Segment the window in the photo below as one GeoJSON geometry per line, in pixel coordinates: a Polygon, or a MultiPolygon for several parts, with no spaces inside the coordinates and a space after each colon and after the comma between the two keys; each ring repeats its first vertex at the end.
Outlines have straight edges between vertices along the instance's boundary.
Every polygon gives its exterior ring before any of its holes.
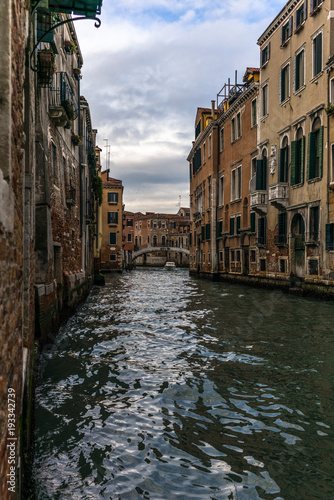
{"type": "Polygon", "coordinates": [[[330,224],[326,224],[326,251],[333,251],[334,249],[334,223],[328,223],[330,224]]]}
{"type": "Polygon", "coordinates": [[[266,47],[264,47],[261,51],[261,67],[263,66],[269,61],[270,57],[270,42],[269,42],[266,47]]]}
{"type": "Polygon", "coordinates": [[[289,64],[280,70],[280,103],[284,102],[286,99],[290,97],[290,93],[289,88],[290,87],[289,80],[290,65],[289,64]]]}
{"type": "Polygon", "coordinates": [[[295,185],[300,184],[304,181],[304,176],[305,138],[303,134],[303,129],[299,126],[296,136],[296,141],[291,142],[291,164],[290,181],[291,185],[295,185]]]}
{"type": "Polygon", "coordinates": [[[268,84],[265,84],[262,88],[262,115],[263,117],[267,115],[268,113],[268,84]]]}
{"type": "Polygon", "coordinates": [[[116,254],[110,254],[109,258],[111,262],[115,262],[116,260],[116,254]]]}
{"type": "Polygon", "coordinates": [[[230,234],[232,237],[235,233],[235,219],[236,218],[232,217],[230,219],[230,234]]]}
{"type": "Polygon", "coordinates": [[[256,175],[256,170],[257,158],[255,157],[251,159],[251,178],[254,178],[256,175]]]}
{"type": "Polygon", "coordinates": [[[304,85],[305,83],[304,74],[305,56],[305,52],[306,51],[302,50],[295,56],[295,74],[294,91],[296,92],[301,89],[304,85]]]}
{"type": "Polygon", "coordinates": [[[117,203],[118,201],[118,193],[116,192],[108,192],[108,203],[117,203]]]}
{"type": "Polygon", "coordinates": [[[224,137],[224,129],[223,127],[220,131],[220,150],[221,152],[224,151],[225,142],[224,137]]]}
{"type": "Polygon", "coordinates": [[[285,245],[287,242],[287,214],[286,212],[282,212],[278,214],[278,234],[275,243],[277,246],[281,245],[285,245]]]}
{"type": "Polygon", "coordinates": [[[133,219],[127,219],[126,222],[127,227],[133,227],[133,219]]]}
{"type": "Polygon", "coordinates": [[[288,182],[288,178],[289,158],[289,150],[288,141],[287,137],[284,137],[282,145],[282,147],[280,150],[280,155],[279,176],[279,182],[285,183],[288,182]]]}
{"type": "Polygon", "coordinates": [[[118,212],[108,212],[108,224],[118,224],[118,212]]]}
{"type": "Polygon", "coordinates": [[[266,190],[267,188],[267,158],[265,157],[262,159],[258,159],[256,163],[256,191],[261,190],[266,190]]]}
{"type": "Polygon", "coordinates": [[[286,273],[287,265],[286,266],[287,260],[285,259],[279,259],[279,272],[282,273],[286,273]]]}
{"type": "Polygon", "coordinates": [[[212,141],[211,134],[208,139],[208,157],[211,157],[212,151],[212,141]]]}
{"type": "Polygon", "coordinates": [[[222,221],[218,221],[217,228],[217,238],[218,238],[222,237],[223,229],[223,221],[221,220],[222,221]]]}
{"type": "Polygon", "coordinates": [[[313,40],[313,45],[312,43],[313,51],[313,77],[317,76],[322,70],[322,33],[319,33],[313,40]]]}
{"type": "Polygon", "coordinates": [[[334,183],[334,143],[332,143],[331,146],[331,173],[330,182],[333,183],[334,183]]]}
{"type": "Polygon", "coordinates": [[[321,126],[320,118],[316,118],[313,124],[312,130],[309,134],[308,141],[308,153],[307,176],[307,180],[313,180],[311,179],[322,177],[323,163],[323,126],[321,126]]]}
{"type": "Polygon", "coordinates": [[[115,232],[110,232],[109,235],[109,244],[112,245],[116,245],[117,239],[117,233],[115,232]]]}
{"type": "Polygon", "coordinates": [[[258,231],[257,240],[258,244],[263,245],[267,244],[266,243],[266,218],[264,217],[259,217],[258,220],[258,231]]]}
{"type": "Polygon", "coordinates": [[[205,228],[205,232],[206,240],[210,240],[211,236],[211,227],[210,223],[208,224],[206,224],[205,228]]]}
{"type": "Polygon", "coordinates": [[[250,215],[250,231],[253,233],[255,233],[256,229],[256,214],[255,212],[251,212],[250,215]]]}
{"type": "Polygon", "coordinates": [[[193,174],[195,174],[200,168],[202,164],[201,149],[202,148],[198,148],[195,153],[193,159],[193,174]]]}
{"type": "Polygon", "coordinates": [[[241,222],[241,217],[242,216],[238,215],[236,217],[236,233],[237,235],[240,234],[241,222]]]}
{"type": "Polygon", "coordinates": [[[260,270],[261,272],[265,272],[266,270],[266,259],[260,259],[260,270]]]}
{"type": "Polygon", "coordinates": [[[323,2],[323,0],[310,0],[310,14],[313,15],[319,10],[320,6],[323,2]]]}
{"type": "Polygon", "coordinates": [[[257,99],[254,99],[251,103],[251,127],[253,127],[257,125],[257,99]]]}
{"type": "Polygon", "coordinates": [[[239,113],[241,112],[237,113],[237,118],[236,116],[237,124],[237,138],[240,138],[241,136],[241,113],[239,113]]]}
{"type": "Polygon", "coordinates": [[[203,146],[203,164],[205,164],[206,160],[206,143],[204,143],[203,146]]]}
{"type": "Polygon", "coordinates": [[[287,43],[289,39],[292,35],[293,18],[291,15],[288,21],[281,29],[281,46],[283,46],[287,43]]]}
{"type": "Polygon", "coordinates": [[[51,146],[52,160],[52,164],[53,176],[54,184],[57,184],[58,177],[57,174],[57,160],[56,147],[54,143],[52,141],[51,146]]]}
{"type": "Polygon", "coordinates": [[[309,269],[308,274],[311,275],[318,275],[318,259],[308,259],[308,267],[309,269]]]}
{"type": "Polygon", "coordinates": [[[201,122],[200,119],[196,126],[195,131],[195,138],[197,138],[201,131],[201,122]]]}
{"type": "Polygon", "coordinates": [[[319,215],[320,211],[319,210],[319,206],[313,206],[315,207],[310,207],[310,214],[309,225],[310,223],[309,232],[309,239],[312,241],[318,241],[319,239],[319,215]]]}
{"type": "Polygon", "coordinates": [[[254,263],[255,261],[256,263],[256,250],[252,249],[250,252],[250,261],[254,263]]]}
{"type": "Polygon", "coordinates": [[[231,171],[231,201],[237,200],[241,198],[241,166],[240,166],[231,171]]]}
{"type": "Polygon", "coordinates": [[[295,16],[295,31],[299,30],[299,29],[305,21],[307,16],[307,0],[304,0],[304,1],[300,8],[296,11],[295,16]]]}
{"type": "MultiPolygon", "coordinates": [[[[224,176],[221,176],[219,182],[219,201],[218,199],[219,206],[223,206],[224,202],[224,176]]],[[[334,144],[333,145],[334,147],[334,144]]],[[[334,152],[334,149],[333,150],[334,152]]],[[[333,179],[334,181],[334,178],[333,179]]]]}
{"type": "Polygon", "coordinates": [[[232,118],[231,123],[231,141],[234,142],[236,138],[236,119],[234,118],[232,118]]]}
{"type": "Polygon", "coordinates": [[[132,235],[133,234],[129,233],[127,235],[127,242],[131,243],[132,241],[132,235]]]}

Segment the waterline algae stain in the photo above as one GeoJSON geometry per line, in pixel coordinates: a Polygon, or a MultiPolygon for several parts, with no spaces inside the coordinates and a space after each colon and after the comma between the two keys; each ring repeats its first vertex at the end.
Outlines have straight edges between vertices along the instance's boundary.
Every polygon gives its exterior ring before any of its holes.
{"type": "Polygon", "coordinates": [[[38,499],[164,499],[237,499],[316,500],[334,498],[333,416],[334,404],[332,389],[334,340],[332,322],[332,304],[233,285],[194,280],[183,269],[170,273],[161,268],[108,277],[105,288],[95,288],[84,305],[61,331],[53,349],[43,355],[37,391],[36,426],[36,443],[34,471],[38,499]]]}

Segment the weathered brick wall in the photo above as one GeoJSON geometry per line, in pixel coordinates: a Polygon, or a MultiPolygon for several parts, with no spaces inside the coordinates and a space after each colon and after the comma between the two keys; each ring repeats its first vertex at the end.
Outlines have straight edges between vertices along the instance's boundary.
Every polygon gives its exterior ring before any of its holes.
{"type": "MultiPolygon", "coordinates": [[[[23,96],[25,45],[25,2],[21,0],[14,0],[2,8],[0,50],[4,51],[9,65],[2,66],[1,101],[7,101],[9,112],[5,124],[1,117],[0,125],[2,138],[7,138],[8,162],[1,163],[0,172],[0,195],[2,216],[0,220],[0,347],[0,430],[0,496],[3,500],[16,497],[8,490],[7,475],[9,471],[8,456],[8,388],[15,390],[15,436],[18,440],[15,444],[16,470],[19,447],[19,420],[21,413],[22,391],[22,346],[23,282],[23,193],[24,171],[23,96]],[[11,124],[11,128],[5,129],[7,124],[11,124]],[[6,92],[6,81],[9,85],[6,92]],[[16,56],[10,58],[10,53],[16,56]]],[[[16,476],[16,493],[18,488],[18,481],[16,476]]]]}

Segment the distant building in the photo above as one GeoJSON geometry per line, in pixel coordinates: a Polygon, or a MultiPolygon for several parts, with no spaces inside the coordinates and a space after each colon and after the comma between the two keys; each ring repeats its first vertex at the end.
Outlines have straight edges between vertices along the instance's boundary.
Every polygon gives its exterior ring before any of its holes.
{"type": "Polygon", "coordinates": [[[190,222],[189,224],[190,210],[187,208],[180,208],[177,214],[164,214],[151,212],[141,213],[136,213],[134,220],[135,224],[134,235],[134,255],[136,265],[140,265],[159,266],[164,265],[167,260],[175,262],[179,266],[189,266],[189,246],[190,222]],[[136,252],[140,252],[140,255],[136,256],[136,252]]]}
{"type": "Polygon", "coordinates": [[[109,169],[101,173],[103,189],[102,214],[102,232],[101,255],[101,271],[122,271],[123,267],[123,188],[122,181],[109,176],[109,169]]]}
{"type": "Polygon", "coordinates": [[[125,269],[127,270],[132,268],[132,257],[134,249],[134,219],[135,213],[127,211],[123,211],[123,264],[125,269]]]}

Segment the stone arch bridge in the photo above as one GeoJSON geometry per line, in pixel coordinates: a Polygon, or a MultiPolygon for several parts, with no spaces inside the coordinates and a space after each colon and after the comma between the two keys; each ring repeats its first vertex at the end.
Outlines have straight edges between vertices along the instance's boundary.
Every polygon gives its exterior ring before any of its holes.
{"type": "Polygon", "coordinates": [[[165,252],[163,251],[169,252],[182,253],[186,255],[190,254],[189,250],[184,248],[178,247],[153,247],[149,246],[151,247],[146,247],[132,253],[132,260],[135,260],[137,257],[146,253],[161,252],[165,252]]]}

